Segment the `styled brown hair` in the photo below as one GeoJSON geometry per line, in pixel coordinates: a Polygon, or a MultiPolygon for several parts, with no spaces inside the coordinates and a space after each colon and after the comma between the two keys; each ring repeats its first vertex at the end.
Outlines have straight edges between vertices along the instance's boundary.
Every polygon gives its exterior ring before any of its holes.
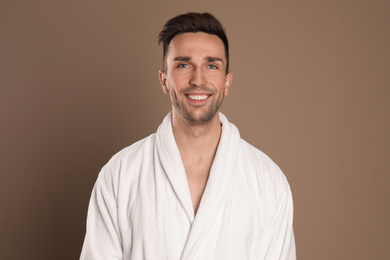
{"type": "Polygon", "coordinates": [[[230,72],[229,71],[229,47],[228,40],[226,36],[225,30],[220,22],[211,14],[207,12],[201,13],[190,12],[188,13],[179,15],[169,20],[164,26],[158,37],[158,42],[159,44],[163,43],[163,71],[166,72],[166,64],[165,60],[168,49],[169,44],[174,37],[179,34],[191,32],[202,32],[218,36],[222,41],[225,47],[225,57],[227,61],[226,68],[226,73],[230,72]]]}

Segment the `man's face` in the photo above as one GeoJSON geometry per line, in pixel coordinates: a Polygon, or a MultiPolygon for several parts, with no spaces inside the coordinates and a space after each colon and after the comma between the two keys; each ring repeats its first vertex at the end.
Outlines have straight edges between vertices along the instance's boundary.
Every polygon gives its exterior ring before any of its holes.
{"type": "Polygon", "coordinates": [[[174,116],[178,116],[189,123],[196,125],[207,123],[212,119],[218,110],[222,103],[224,96],[228,95],[228,90],[232,80],[232,73],[225,74],[226,64],[224,45],[218,36],[200,32],[194,33],[185,33],[177,35],[171,40],[166,57],[166,72],[159,72],[161,85],[165,94],[169,94],[171,100],[174,116]]]}

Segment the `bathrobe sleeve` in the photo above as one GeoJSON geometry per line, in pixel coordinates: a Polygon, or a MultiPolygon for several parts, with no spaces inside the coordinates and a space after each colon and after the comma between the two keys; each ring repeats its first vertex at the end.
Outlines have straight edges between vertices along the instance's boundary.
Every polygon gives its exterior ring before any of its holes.
{"type": "Polygon", "coordinates": [[[260,244],[262,257],[258,259],[269,259],[292,260],[296,260],[295,242],[293,228],[293,204],[291,191],[286,179],[282,178],[284,180],[282,186],[277,188],[275,192],[270,193],[270,200],[269,211],[267,214],[267,224],[260,244]]]}
{"type": "Polygon", "coordinates": [[[101,171],[93,189],[88,210],[87,225],[87,229],[80,260],[117,260],[122,259],[122,245],[117,215],[117,181],[114,174],[111,173],[115,171],[111,171],[107,165],[101,171]]]}

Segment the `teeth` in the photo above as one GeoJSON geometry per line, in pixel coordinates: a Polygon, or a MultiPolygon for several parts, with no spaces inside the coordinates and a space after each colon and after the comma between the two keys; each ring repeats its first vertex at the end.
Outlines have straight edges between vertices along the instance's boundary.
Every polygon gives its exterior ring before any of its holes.
{"type": "Polygon", "coordinates": [[[208,98],[209,95],[188,95],[189,98],[195,100],[203,100],[207,98],[208,98]]]}

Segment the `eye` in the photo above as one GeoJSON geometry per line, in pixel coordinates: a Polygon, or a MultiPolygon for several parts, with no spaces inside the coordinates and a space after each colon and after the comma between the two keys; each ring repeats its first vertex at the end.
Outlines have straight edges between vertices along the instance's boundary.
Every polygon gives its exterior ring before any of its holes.
{"type": "Polygon", "coordinates": [[[187,68],[190,66],[187,64],[180,64],[176,67],[179,68],[187,68]]]}
{"type": "Polygon", "coordinates": [[[216,65],[212,64],[208,65],[208,68],[213,69],[218,69],[218,67],[216,65]]]}

